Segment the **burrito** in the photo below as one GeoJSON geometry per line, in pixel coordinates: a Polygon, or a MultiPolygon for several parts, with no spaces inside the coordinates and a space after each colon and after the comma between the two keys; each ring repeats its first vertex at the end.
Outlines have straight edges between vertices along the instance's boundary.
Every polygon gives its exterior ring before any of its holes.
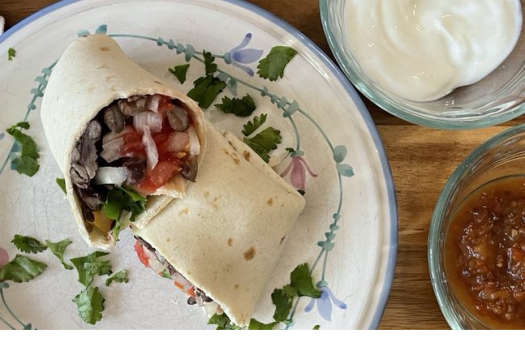
{"type": "Polygon", "coordinates": [[[202,112],[194,101],[143,69],[128,58],[114,40],[104,35],[91,35],[77,40],[68,47],[54,68],[49,80],[42,103],[41,117],[47,140],[52,153],[64,175],[68,200],[82,236],[92,246],[107,250],[117,241],[119,232],[131,222],[138,227],[143,227],[174,198],[184,197],[186,183],[195,181],[205,146],[205,126],[202,112]]]}
{"type": "Polygon", "coordinates": [[[208,123],[207,130],[206,158],[200,166],[197,182],[189,185],[185,198],[174,200],[144,228],[133,230],[136,240],[135,249],[140,261],[162,276],[173,279],[175,286],[189,295],[188,303],[203,306],[208,315],[225,312],[234,323],[245,327],[249,322],[259,297],[281,254],[282,250],[295,222],[305,206],[304,198],[246,145],[231,133],[223,132],[208,123]]]}

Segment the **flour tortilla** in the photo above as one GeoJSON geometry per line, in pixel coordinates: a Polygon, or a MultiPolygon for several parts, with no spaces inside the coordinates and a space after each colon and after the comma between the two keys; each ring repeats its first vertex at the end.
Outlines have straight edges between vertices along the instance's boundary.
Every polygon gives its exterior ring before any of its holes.
{"type": "MultiPolygon", "coordinates": [[[[89,233],[84,221],[78,199],[75,193],[69,173],[72,151],[89,123],[101,110],[115,100],[137,95],[162,94],[181,101],[189,112],[201,144],[201,149],[205,150],[205,128],[202,111],[194,101],[165,82],[146,71],[129,59],[113,39],[104,35],[90,35],[76,40],[66,50],[54,68],[49,80],[42,102],[41,117],[47,140],[52,153],[65,177],[67,196],[82,237],[92,246],[106,250],[110,249],[115,243],[111,234],[94,228],[89,233]]],[[[184,197],[184,188],[188,181],[177,175],[167,184],[159,189],[148,199],[147,210],[135,219],[137,224],[142,227],[174,198],[184,197]]],[[[203,151],[199,156],[199,165],[203,157],[203,151]]]]}
{"type": "Polygon", "coordinates": [[[221,132],[209,123],[207,130],[206,157],[199,170],[197,182],[187,186],[187,195],[183,198],[174,200],[143,229],[134,229],[133,233],[148,242],[179,272],[194,285],[218,303],[234,323],[243,326],[248,324],[258,299],[280,256],[288,236],[295,222],[305,205],[303,197],[277,174],[256,154],[232,134],[221,132]]]}

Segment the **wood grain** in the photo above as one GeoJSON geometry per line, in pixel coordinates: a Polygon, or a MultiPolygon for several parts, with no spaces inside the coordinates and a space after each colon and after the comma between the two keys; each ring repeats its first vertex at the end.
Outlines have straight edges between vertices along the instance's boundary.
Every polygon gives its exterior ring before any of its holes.
{"type": "MultiPolygon", "coordinates": [[[[399,212],[399,247],[394,281],[384,316],[380,324],[380,329],[449,329],[439,309],[429,281],[427,258],[427,240],[430,218],[440,192],[447,179],[460,162],[477,146],[495,134],[511,126],[525,122],[525,118],[521,117],[502,126],[470,131],[449,131],[435,130],[413,125],[394,117],[383,111],[369,101],[363,98],[377,126],[389,157],[395,181],[399,212]]],[[[323,32],[319,16],[318,0],[252,0],[250,1],[284,19],[311,39],[333,59],[323,32]]],[[[54,0],[0,0],[0,14],[5,17],[8,28],[40,9],[55,2],[54,0]]]]}

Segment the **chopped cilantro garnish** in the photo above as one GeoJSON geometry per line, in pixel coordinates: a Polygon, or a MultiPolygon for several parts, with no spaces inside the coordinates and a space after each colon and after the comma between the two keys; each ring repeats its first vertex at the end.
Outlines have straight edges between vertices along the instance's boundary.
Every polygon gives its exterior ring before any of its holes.
{"type": "Polygon", "coordinates": [[[64,268],[68,270],[72,270],[74,268],[68,264],[65,263],[64,258],[65,249],[73,242],[69,239],[65,239],[61,241],[56,243],[51,242],[48,240],[46,240],[46,243],[50,250],[59,260],[62,264],[64,268]]]}
{"type": "Polygon", "coordinates": [[[83,321],[89,324],[93,325],[102,319],[102,311],[104,311],[104,304],[105,300],[97,287],[89,287],[74,297],[72,301],[76,304],[78,309],[79,315],[83,321]]]}
{"type": "Polygon", "coordinates": [[[218,95],[225,88],[227,84],[223,81],[211,75],[207,75],[198,79],[194,81],[194,87],[189,91],[187,95],[198,103],[201,108],[208,108],[213,102],[218,95]]]}
{"type": "Polygon", "coordinates": [[[61,188],[65,195],[66,193],[67,195],[66,188],[65,179],[61,178],[56,178],[56,182],[59,187],[61,188]]]}
{"type": "Polygon", "coordinates": [[[261,78],[268,79],[271,81],[276,81],[279,77],[282,79],[286,65],[294,58],[297,53],[297,51],[292,48],[283,46],[277,46],[272,48],[269,54],[263,59],[259,61],[258,67],[258,73],[261,78]]]}
{"type": "Polygon", "coordinates": [[[34,254],[45,251],[48,247],[36,239],[28,236],[24,236],[16,234],[11,242],[15,245],[16,248],[22,252],[27,253],[32,253],[34,254]]]}
{"type": "Polygon", "coordinates": [[[320,298],[322,294],[320,290],[317,290],[314,286],[308,265],[305,263],[298,266],[291,274],[291,286],[297,290],[297,296],[308,296],[314,298],[320,298]]]}
{"type": "Polygon", "coordinates": [[[161,277],[168,279],[172,279],[172,277],[170,273],[165,269],[166,270],[163,270],[160,274],[161,277]]]}
{"type": "Polygon", "coordinates": [[[268,324],[265,324],[260,322],[255,319],[252,318],[250,321],[248,328],[248,330],[271,330],[279,323],[277,322],[272,322],[268,324]]]}
{"type": "Polygon", "coordinates": [[[169,68],[169,70],[179,81],[183,85],[186,80],[186,78],[187,72],[190,66],[190,64],[186,64],[182,65],[179,65],[172,68],[169,68]]]}
{"type": "Polygon", "coordinates": [[[109,191],[105,202],[102,206],[106,216],[111,219],[116,221],[113,231],[114,238],[118,240],[118,234],[121,228],[121,216],[124,211],[131,213],[130,221],[134,221],[138,215],[142,213],[145,209],[146,202],[146,198],[138,193],[128,189],[121,187],[119,188],[115,188],[109,191]]]}
{"type": "Polygon", "coordinates": [[[8,47],[8,59],[9,61],[13,61],[13,58],[17,57],[16,56],[16,51],[15,49],[10,47],[9,49],[8,47]]]}
{"type": "Polygon", "coordinates": [[[293,298],[285,293],[283,289],[275,289],[271,296],[272,302],[276,307],[273,317],[276,322],[281,322],[286,320],[291,310],[292,306],[293,298]]]}
{"type": "Polygon", "coordinates": [[[205,68],[206,75],[212,74],[216,72],[217,70],[217,64],[213,63],[215,59],[210,52],[203,51],[203,53],[205,68]]]}
{"type": "Polygon", "coordinates": [[[260,116],[256,117],[251,121],[247,122],[243,127],[243,131],[242,132],[245,136],[249,136],[258,129],[258,128],[264,124],[267,118],[267,114],[261,114],[260,116]]]}
{"type": "Polygon", "coordinates": [[[217,330],[238,330],[242,329],[242,328],[231,323],[231,322],[228,316],[224,313],[220,315],[216,314],[215,314],[209,319],[208,324],[213,324],[217,325],[216,331],[217,330]]]}
{"type": "Polygon", "coordinates": [[[0,281],[10,280],[17,283],[27,282],[40,275],[45,269],[47,265],[41,262],[36,261],[20,255],[16,255],[14,259],[7,264],[0,268],[0,281]]]}
{"type": "Polygon", "coordinates": [[[87,287],[91,284],[95,276],[109,275],[112,273],[111,268],[111,262],[106,260],[98,260],[98,258],[108,255],[109,254],[104,252],[96,251],[91,254],[83,257],[78,257],[70,260],[77,270],[79,278],[78,281],[82,284],[87,287]]]}
{"type": "Polygon", "coordinates": [[[268,127],[253,137],[251,138],[244,138],[243,141],[253,150],[266,162],[270,160],[269,152],[277,148],[277,145],[281,143],[281,139],[280,132],[272,127],[268,127]]]}
{"type": "Polygon", "coordinates": [[[320,329],[320,325],[315,325],[313,328],[313,330],[319,330],[320,329]]]}
{"type": "Polygon", "coordinates": [[[127,271],[126,270],[122,270],[117,272],[106,280],[105,285],[108,286],[113,282],[118,283],[128,283],[129,280],[127,275],[127,271]]]}
{"type": "Polygon", "coordinates": [[[13,159],[11,164],[11,168],[18,171],[20,173],[31,177],[36,174],[39,168],[38,161],[40,149],[31,137],[23,133],[20,129],[29,129],[29,122],[21,122],[6,130],[10,135],[14,137],[21,147],[21,155],[13,159]]]}
{"type": "Polygon", "coordinates": [[[319,298],[321,295],[321,291],[315,289],[309,269],[308,265],[305,263],[296,267],[290,276],[291,282],[290,284],[280,289],[275,289],[272,295],[272,301],[276,308],[274,315],[274,320],[280,322],[286,322],[292,306],[293,300],[296,296],[309,296],[313,298],[319,298]]]}
{"type": "Polygon", "coordinates": [[[225,113],[231,113],[239,117],[247,117],[251,115],[256,108],[255,103],[251,96],[247,94],[240,99],[236,98],[222,97],[222,104],[216,104],[215,106],[220,110],[225,113]]]}

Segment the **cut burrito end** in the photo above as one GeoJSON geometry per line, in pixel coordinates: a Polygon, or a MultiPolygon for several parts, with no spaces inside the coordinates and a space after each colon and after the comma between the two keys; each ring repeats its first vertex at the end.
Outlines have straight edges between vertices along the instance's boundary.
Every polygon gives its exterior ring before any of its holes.
{"type": "Polygon", "coordinates": [[[66,182],[67,194],[82,236],[92,245],[107,250],[114,244],[121,229],[134,222],[141,228],[172,199],[184,196],[186,182],[196,180],[205,144],[205,126],[202,112],[195,102],[137,65],[128,58],[112,38],[102,35],[94,35],[78,39],[68,47],[52,71],[43,100],[41,116],[46,136],[52,152],[63,172],[66,182]]]}
{"type": "Polygon", "coordinates": [[[148,204],[148,198],[161,195],[178,198],[185,194],[185,180],[195,182],[197,175],[201,143],[194,126],[195,117],[187,106],[179,100],[163,95],[155,94],[146,96],[135,95],[128,98],[116,100],[99,112],[96,118],[90,121],[72,151],[70,157],[69,177],[72,187],[76,205],[80,207],[83,221],[91,242],[106,242],[110,244],[115,241],[121,229],[145,212],[148,204]]]}
{"type": "Polygon", "coordinates": [[[245,144],[232,134],[223,132],[208,123],[207,134],[206,157],[200,167],[198,181],[188,186],[186,197],[171,201],[144,229],[132,229],[141,246],[137,253],[141,261],[157,272],[173,279],[184,292],[189,293],[189,303],[203,306],[209,314],[225,312],[232,322],[240,326],[247,326],[260,295],[273,272],[288,237],[293,234],[292,229],[305,204],[304,198],[284,180],[245,144]]]}

